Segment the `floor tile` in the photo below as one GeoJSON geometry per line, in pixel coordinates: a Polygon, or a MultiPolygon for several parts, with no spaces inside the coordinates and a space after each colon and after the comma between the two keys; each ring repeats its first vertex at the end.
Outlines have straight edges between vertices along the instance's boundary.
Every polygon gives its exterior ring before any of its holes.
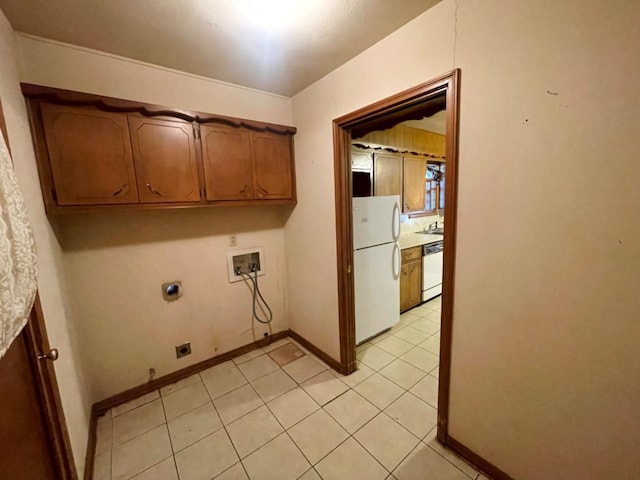
{"type": "Polygon", "coordinates": [[[400,357],[402,360],[422,370],[426,373],[428,373],[436,367],[439,363],[439,356],[415,346],[414,348],[400,357]]]}
{"type": "Polygon", "coordinates": [[[215,399],[240,387],[246,384],[247,380],[233,362],[226,362],[223,364],[215,366],[200,373],[204,385],[211,399],[215,399]]]}
{"type": "Polygon", "coordinates": [[[312,377],[325,370],[324,365],[320,364],[310,355],[307,355],[288,364],[283,367],[283,370],[297,382],[302,383],[312,377]]]}
{"type": "Polygon", "coordinates": [[[262,406],[228,425],[227,426],[227,431],[237,452],[241,459],[245,457],[265,444],[283,432],[283,429],[275,418],[271,413],[266,406],[262,406]]]}
{"type": "Polygon", "coordinates": [[[279,348],[286,345],[291,342],[289,338],[283,338],[281,339],[276,341],[262,348],[264,352],[268,352],[267,353],[271,351],[279,348]]]}
{"type": "Polygon", "coordinates": [[[437,378],[431,375],[427,375],[410,389],[410,391],[422,400],[437,408],[438,404],[438,384],[439,382],[437,378]]]}
{"type": "Polygon", "coordinates": [[[380,412],[380,410],[353,390],[349,390],[323,407],[348,433],[352,434],[355,432],[380,412]]]}
{"type": "Polygon", "coordinates": [[[315,466],[322,479],[327,480],[364,479],[371,480],[385,480],[389,473],[360,445],[353,438],[349,438],[315,466]]]}
{"type": "Polygon", "coordinates": [[[388,365],[379,371],[379,373],[403,388],[408,389],[414,385],[426,375],[426,373],[419,369],[407,363],[402,360],[398,359],[388,365]]]}
{"type": "Polygon", "coordinates": [[[283,346],[273,350],[268,353],[269,357],[277,363],[281,367],[290,363],[296,360],[305,356],[305,353],[295,345],[292,343],[288,343],[283,346]]]}
{"type": "Polygon", "coordinates": [[[311,466],[286,433],[284,433],[279,436],[253,453],[242,461],[251,480],[295,480],[307,471],[311,466]]]}
{"type": "Polygon", "coordinates": [[[175,455],[176,462],[180,480],[209,480],[238,462],[238,457],[224,429],[220,430],[190,446],[175,455]]]}
{"type": "Polygon", "coordinates": [[[173,451],[178,452],[190,445],[207,436],[222,427],[222,423],[212,403],[209,402],[169,421],[168,425],[173,451]]]}
{"type": "Polygon", "coordinates": [[[336,377],[330,371],[325,371],[308,380],[301,385],[304,390],[320,405],[324,405],[349,389],[349,387],[336,377]]]}
{"type": "Polygon", "coordinates": [[[142,472],[152,466],[173,455],[166,425],[162,425],[129,441],[117,447],[112,450],[112,480],[124,480],[142,472]]]}
{"type": "Polygon", "coordinates": [[[374,345],[356,354],[358,361],[368,366],[376,371],[382,368],[393,361],[396,357],[376,346],[374,345]]]}
{"type": "Polygon", "coordinates": [[[287,429],[320,408],[318,404],[301,388],[296,388],[275,399],[268,403],[269,408],[283,426],[287,429]]]}
{"type": "Polygon", "coordinates": [[[313,469],[308,470],[303,476],[298,479],[300,480],[322,480],[318,473],[312,468],[313,469]]]}
{"type": "Polygon", "coordinates": [[[418,346],[434,354],[439,355],[440,349],[440,338],[432,336],[423,341],[418,346]]]}
{"type": "Polygon", "coordinates": [[[343,382],[352,388],[366,379],[376,372],[363,363],[358,362],[358,369],[354,372],[349,375],[339,377],[343,382]]]}
{"type": "Polygon", "coordinates": [[[417,345],[422,342],[429,338],[430,335],[424,332],[410,326],[406,326],[394,332],[394,336],[402,339],[414,345],[417,345]]]}
{"type": "Polygon", "coordinates": [[[222,421],[226,425],[255,409],[262,405],[263,403],[250,385],[246,385],[214,400],[214,404],[222,421]]]}
{"type": "Polygon", "coordinates": [[[181,389],[185,387],[201,381],[198,373],[190,376],[173,383],[165,386],[160,389],[161,396],[164,396],[181,389]]]}
{"type": "Polygon", "coordinates": [[[391,471],[400,464],[404,457],[413,450],[420,440],[384,413],[381,413],[354,434],[354,438],[363,446],[386,468],[391,471]]]}
{"type": "Polygon", "coordinates": [[[388,415],[417,437],[422,438],[426,436],[429,431],[437,424],[437,411],[435,408],[421,400],[411,393],[407,392],[400,397],[384,410],[388,415]]]}
{"type": "Polygon", "coordinates": [[[467,476],[423,443],[420,443],[402,462],[393,472],[394,476],[399,480],[425,480],[425,472],[429,472],[429,478],[440,480],[470,480],[467,476]]]}
{"type": "Polygon", "coordinates": [[[388,331],[375,337],[367,341],[371,344],[375,345],[383,340],[388,339],[391,335],[391,333],[392,332],[388,331]]]}
{"type": "Polygon", "coordinates": [[[413,344],[406,341],[393,335],[392,335],[376,344],[376,346],[395,356],[400,356],[408,351],[413,348],[413,344]]]}
{"type": "Polygon", "coordinates": [[[198,382],[183,388],[167,395],[162,398],[167,419],[170,420],[179,416],[189,411],[210,401],[210,398],[202,382],[198,382]]]}
{"type": "Polygon", "coordinates": [[[251,381],[274,371],[280,367],[267,355],[262,355],[258,357],[241,364],[238,367],[246,378],[251,381]]]}
{"type": "Polygon", "coordinates": [[[120,445],[166,422],[161,400],[158,399],[137,408],[117,417],[113,421],[113,446],[120,445]]]}
{"type": "Polygon", "coordinates": [[[216,477],[215,476],[215,480],[250,480],[246,473],[244,468],[240,462],[239,462],[216,477]]]}
{"type": "Polygon", "coordinates": [[[347,438],[348,436],[347,432],[323,410],[319,410],[287,431],[289,435],[311,464],[315,464],[347,438]]]}
{"type": "Polygon", "coordinates": [[[451,451],[447,449],[436,440],[437,429],[433,428],[424,439],[423,442],[425,444],[442,457],[462,471],[469,477],[474,478],[479,473],[474,468],[451,451]]]}
{"type": "Polygon", "coordinates": [[[262,348],[258,348],[237,357],[233,358],[232,362],[238,365],[240,364],[258,357],[264,354],[265,352],[262,348]]]}
{"type": "Polygon", "coordinates": [[[149,393],[130,401],[112,408],[112,415],[114,418],[125,413],[159,398],[160,396],[159,392],[155,390],[149,393]]]}
{"type": "Polygon", "coordinates": [[[131,480],[178,480],[178,476],[176,466],[173,457],[170,457],[155,465],[132,478],[131,480]]]}
{"type": "Polygon", "coordinates": [[[441,313],[440,309],[437,309],[425,315],[423,318],[436,323],[441,324],[441,313]]]}
{"type": "Polygon", "coordinates": [[[384,409],[400,396],[405,390],[379,374],[375,374],[355,387],[354,390],[380,409],[384,409]]]}
{"type": "Polygon", "coordinates": [[[252,386],[265,403],[274,399],[290,390],[297,387],[297,385],[281,368],[252,382],[252,386]]]}
{"type": "Polygon", "coordinates": [[[93,480],[111,480],[111,451],[110,449],[100,454],[95,456],[94,463],[93,480]]]}
{"type": "Polygon", "coordinates": [[[415,321],[411,322],[409,326],[416,329],[428,334],[434,334],[440,330],[440,323],[432,321],[424,317],[421,317],[415,321]]]}
{"type": "Polygon", "coordinates": [[[95,451],[96,455],[103,453],[111,449],[113,442],[113,421],[111,419],[103,421],[97,424],[96,433],[96,449],[95,451]]]}
{"type": "Polygon", "coordinates": [[[430,376],[431,375],[438,379],[439,377],[439,365],[429,372],[430,376]]]}

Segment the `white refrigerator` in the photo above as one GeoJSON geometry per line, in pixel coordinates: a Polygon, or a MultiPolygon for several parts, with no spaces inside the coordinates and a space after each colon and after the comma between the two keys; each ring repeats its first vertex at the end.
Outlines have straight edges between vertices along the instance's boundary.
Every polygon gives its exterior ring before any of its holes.
{"type": "Polygon", "coordinates": [[[400,300],[399,283],[401,264],[401,256],[398,240],[400,232],[400,197],[396,196],[353,197],[353,229],[356,343],[356,345],[395,325],[399,320],[400,300]]]}

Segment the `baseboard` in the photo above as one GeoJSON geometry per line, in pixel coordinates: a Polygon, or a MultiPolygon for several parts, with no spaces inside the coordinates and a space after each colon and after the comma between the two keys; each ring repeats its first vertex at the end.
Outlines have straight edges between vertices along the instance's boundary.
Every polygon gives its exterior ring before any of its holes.
{"type": "Polygon", "coordinates": [[[305,348],[318,357],[324,362],[330,366],[335,370],[341,373],[345,374],[343,366],[340,362],[336,360],[325,352],[294,331],[289,329],[288,335],[293,339],[299,343],[305,348]]]}
{"type": "Polygon", "coordinates": [[[85,459],[84,480],[92,480],[93,477],[94,461],[96,446],[96,437],[98,413],[95,404],[94,404],[91,409],[88,438],[85,459]]]}
{"type": "Polygon", "coordinates": [[[485,475],[494,480],[514,480],[512,477],[482,457],[460,442],[449,435],[448,435],[445,442],[445,446],[466,460],[485,475]]]}

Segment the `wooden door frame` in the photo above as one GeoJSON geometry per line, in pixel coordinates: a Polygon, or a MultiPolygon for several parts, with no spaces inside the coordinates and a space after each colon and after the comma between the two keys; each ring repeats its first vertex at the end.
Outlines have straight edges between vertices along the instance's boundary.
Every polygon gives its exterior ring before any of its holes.
{"type": "MultiPolygon", "coordinates": [[[[47,434],[56,472],[62,480],[78,480],[70,441],[54,368],[51,361],[39,359],[39,355],[50,350],[39,294],[37,292],[28,322],[21,333],[24,338],[31,369],[35,373],[34,384],[44,414],[45,430],[47,434]]],[[[8,135],[1,100],[0,103],[0,131],[4,138],[7,147],[10,151],[8,135]]]]}
{"type": "Polygon", "coordinates": [[[350,160],[351,128],[366,121],[392,113],[444,94],[446,99],[446,137],[445,216],[447,228],[444,238],[444,247],[439,380],[437,438],[442,443],[446,443],[448,435],[448,424],[454,282],[457,202],[458,149],[460,70],[456,69],[446,74],[333,120],[335,200],[336,208],[336,236],[338,283],[340,352],[341,371],[344,375],[356,371],[354,280],[353,276],[352,203],[351,164],[350,160]]]}

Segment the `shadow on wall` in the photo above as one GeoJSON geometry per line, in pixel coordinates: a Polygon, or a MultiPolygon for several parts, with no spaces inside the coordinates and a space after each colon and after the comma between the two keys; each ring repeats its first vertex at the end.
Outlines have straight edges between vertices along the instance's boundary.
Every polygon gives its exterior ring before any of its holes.
{"type": "Polygon", "coordinates": [[[294,206],[271,206],[253,207],[220,207],[184,209],[119,212],[105,212],[54,217],[50,217],[50,222],[64,251],[79,251],[131,245],[155,243],[185,239],[202,238],[278,229],[283,228],[294,206]]]}

